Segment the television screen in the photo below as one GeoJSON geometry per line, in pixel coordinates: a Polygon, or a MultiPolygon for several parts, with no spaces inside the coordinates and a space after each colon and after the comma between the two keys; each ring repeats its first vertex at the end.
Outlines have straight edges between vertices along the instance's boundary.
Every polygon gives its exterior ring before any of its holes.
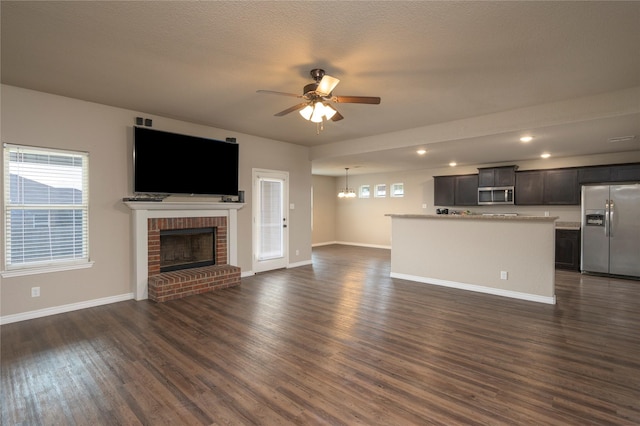
{"type": "Polygon", "coordinates": [[[155,130],[142,127],[134,127],[134,149],[133,155],[134,177],[134,194],[182,194],[205,195],[238,195],[238,175],[239,145],[234,143],[155,130]]]}

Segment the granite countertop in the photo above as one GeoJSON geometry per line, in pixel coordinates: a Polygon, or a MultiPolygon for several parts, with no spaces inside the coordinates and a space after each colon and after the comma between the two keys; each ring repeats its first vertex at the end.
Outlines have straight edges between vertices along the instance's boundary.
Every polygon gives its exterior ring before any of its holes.
{"type": "Polygon", "coordinates": [[[394,218],[421,219],[442,219],[465,220],[485,220],[494,221],[498,220],[507,221],[532,221],[553,222],[557,220],[558,216],[526,216],[522,215],[514,216],[498,216],[494,215],[492,216],[477,214],[439,214],[441,215],[433,214],[388,214],[384,215],[394,218]]]}
{"type": "Polygon", "coordinates": [[[556,222],[556,229],[565,230],[580,230],[581,228],[581,223],[579,222],[556,222]]]}

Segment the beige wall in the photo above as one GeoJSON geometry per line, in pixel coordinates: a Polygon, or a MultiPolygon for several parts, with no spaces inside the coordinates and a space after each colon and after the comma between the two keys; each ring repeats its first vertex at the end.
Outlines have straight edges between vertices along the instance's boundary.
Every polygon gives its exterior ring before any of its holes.
{"type": "Polygon", "coordinates": [[[90,257],[95,263],[92,268],[19,277],[3,278],[0,287],[1,294],[0,313],[1,317],[43,310],[53,310],[65,305],[86,303],[100,299],[118,298],[130,294],[133,290],[131,279],[133,265],[131,212],[122,202],[122,198],[131,195],[131,171],[132,127],[137,116],[153,119],[153,127],[158,129],[224,140],[225,137],[236,137],[240,146],[240,188],[246,191],[246,204],[238,213],[238,262],[244,273],[252,268],[252,240],[251,235],[252,209],[251,168],[260,168],[288,171],[290,175],[290,202],[296,206],[290,213],[290,263],[303,263],[311,260],[311,165],[308,159],[308,149],[304,147],[118,108],[2,85],[1,92],[1,129],[3,142],[90,152],[90,257]],[[33,286],[41,287],[41,297],[31,298],[29,289],[33,286]]]}
{"type": "MultiPolygon", "coordinates": [[[[480,164],[472,166],[399,172],[380,174],[349,175],[349,185],[357,190],[362,184],[370,184],[372,189],[376,184],[385,183],[388,189],[392,183],[404,182],[405,196],[401,198],[337,199],[336,194],[345,183],[345,177],[335,178],[334,194],[326,193],[327,199],[314,199],[317,204],[329,204],[332,198],[336,206],[336,219],[335,240],[343,243],[379,247],[391,247],[391,233],[390,218],[385,214],[433,214],[436,208],[433,203],[433,176],[477,173],[477,168],[507,164],[480,164]]],[[[526,170],[635,162],[640,162],[640,151],[626,153],[516,162],[520,170],[526,170]]],[[[460,207],[459,210],[470,210],[474,212],[513,212],[523,215],[543,216],[547,212],[552,216],[559,216],[559,221],[580,222],[580,206],[514,206],[488,206],[460,207]]]]}
{"type": "Polygon", "coordinates": [[[334,177],[322,176],[314,176],[312,181],[313,183],[313,216],[312,245],[318,245],[336,242],[335,232],[336,226],[336,180],[334,177]]]}
{"type": "Polygon", "coordinates": [[[422,218],[393,217],[393,248],[391,252],[391,276],[423,282],[548,303],[555,303],[555,263],[554,259],[555,227],[552,218],[528,220],[489,219],[476,216],[434,216],[422,218]],[[506,279],[501,279],[501,271],[507,272],[506,279]]]}

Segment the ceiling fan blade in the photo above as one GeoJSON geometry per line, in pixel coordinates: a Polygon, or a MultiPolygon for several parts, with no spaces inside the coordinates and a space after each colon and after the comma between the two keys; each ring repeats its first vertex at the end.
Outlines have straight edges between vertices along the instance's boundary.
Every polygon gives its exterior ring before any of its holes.
{"type": "Polygon", "coordinates": [[[321,80],[317,87],[316,92],[322,96],[325,96],[330,94],[340,81],[339,79],[333,77],[328,75],[324,75],[321,80]]]}
{"type": "Polygon", "coordinates": [[[276,91],[266,90],[257,90],[257,93],[273,94],[277,95],[281,95],[299,98],[301,98],[304,96],[290,93],[276,91]]]}
{"type": "Polygon", "coordinates": [[[374,97],[354,96],[334,96],[331,100],[335,102],[342,103],[352,103],[373,104],[380,104],[382,98],[378,97],[374,97]]]}
{"type": "Polygon", "coordinates": [[[336,109],[336,112],[331,119],[331,121],[338,121],[343,119],[344,118],[336,109]]]}
{"type": "Polygon", "coordinates": [[[295,111],[301,110],[303,108],[309,103],[305,102],[304,102],[286,109],[282,111],[275,114],[273,115],[276,116],[283,116],[295,111]]]}

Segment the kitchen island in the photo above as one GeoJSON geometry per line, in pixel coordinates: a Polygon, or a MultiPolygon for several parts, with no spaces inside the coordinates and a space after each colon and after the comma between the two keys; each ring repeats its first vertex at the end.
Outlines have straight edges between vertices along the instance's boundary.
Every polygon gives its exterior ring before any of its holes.
{"type": "Polygon", "coordinates": [[[392,226],[391,277],[449,287],[550,304],[555,304],[555,222],[559,217],[523,216],[444,215],[390,214],[392,226]]]}

